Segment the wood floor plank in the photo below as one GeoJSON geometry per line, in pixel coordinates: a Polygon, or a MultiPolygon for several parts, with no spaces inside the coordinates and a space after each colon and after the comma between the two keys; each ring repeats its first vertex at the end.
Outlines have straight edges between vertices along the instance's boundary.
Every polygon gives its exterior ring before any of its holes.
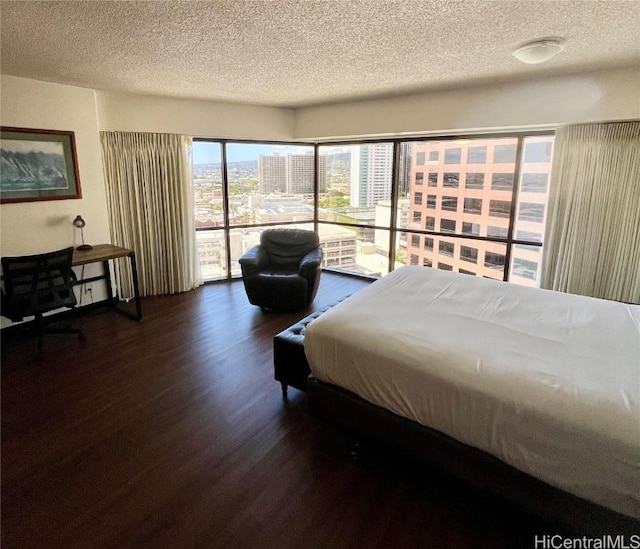
{"type": "Polygon", "coordinates": [[[384,449],[366,448],[358,462],[349,458],[349,441],[343,434],[307,415],[304,394],[291,388],[289,401],[282,400],[279,383],[273,380],[272,337],[298,319],[344,295],[366,287],[367,281],[324,272],[317,298],[309,311],[269,315],[248,303],[241,281],[211,284],[184,294],[143,299],[144,320],[137,322],[105,310],[82,315],[73,322],[87,333],[84,343],[63,335],[46,336],[44,358],[37,360],[35,340],[16,335],[3,338],[2,387],[2,548],[123,548],[166,547],[249,548],[478,547],[497,548],[532,547],[533,532],[543,533],[546,525],[460,483],[384,449]]]}

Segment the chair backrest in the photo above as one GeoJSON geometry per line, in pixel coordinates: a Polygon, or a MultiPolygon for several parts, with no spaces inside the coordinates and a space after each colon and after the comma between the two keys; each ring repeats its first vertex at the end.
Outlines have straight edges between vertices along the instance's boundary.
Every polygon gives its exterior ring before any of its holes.
{"type": "Polygon", "coordinates": [[[260,244],[268,254],[270,263],[285,266],[291,266],[298,265],[300,261],[305,255],[319,246],[319,236],[313,231],[297,229],[267,229],[262,232],[261,237],[260,244]]]}
{"type": "Polygon", "coordinates": [[[20,257],[5,257],[1,258],[3,287],[2,294],[2,315],[14,321],[18,321],[27,316],[37,315],[63,307],[73,307],[76,303],[76,298],[72,288],[76,279],[71,267],[73,252],[73,247],[47,253],[20,257]]]}

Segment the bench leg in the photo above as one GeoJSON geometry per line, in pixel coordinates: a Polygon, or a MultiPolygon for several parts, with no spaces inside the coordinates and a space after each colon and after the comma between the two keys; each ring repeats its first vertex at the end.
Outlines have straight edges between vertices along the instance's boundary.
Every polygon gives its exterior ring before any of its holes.
{"type": "Polygon", "coordinates": [[[285,382],[281,382],[282,391],[282,395],[285,400],[288,396],[288,387],[286,383],[285,382]]]}

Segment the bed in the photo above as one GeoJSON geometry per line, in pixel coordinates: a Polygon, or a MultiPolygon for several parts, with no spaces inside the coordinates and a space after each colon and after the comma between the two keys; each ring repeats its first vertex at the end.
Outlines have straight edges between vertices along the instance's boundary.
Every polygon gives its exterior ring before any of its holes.
{"type": "Polygon", "coordinates": [[[640,306],[536,289],[427,268],[407,266],[397,270],[324,313],[307,327],[304,345],[312,376],[308,392],[311,411],[353,430],[414,450],[465,478],[529,506],[535,512],[545,510],[570,527],[592,525],[629,526],[640,520],[640,306]]]}

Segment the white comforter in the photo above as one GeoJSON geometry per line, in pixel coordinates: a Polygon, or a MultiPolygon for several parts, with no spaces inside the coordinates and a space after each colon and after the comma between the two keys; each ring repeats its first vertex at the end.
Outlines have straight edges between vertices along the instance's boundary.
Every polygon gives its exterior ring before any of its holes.
{"type": "Polygon", "coordinates": [[[341,386],[371,402],[494,455],[505,462],[548,483],[632,517],[640,518],[640,306],[535,289],[421,267],[402,267],[324,313],[308,326],[304,348],[314,377],[341,386]]]}

